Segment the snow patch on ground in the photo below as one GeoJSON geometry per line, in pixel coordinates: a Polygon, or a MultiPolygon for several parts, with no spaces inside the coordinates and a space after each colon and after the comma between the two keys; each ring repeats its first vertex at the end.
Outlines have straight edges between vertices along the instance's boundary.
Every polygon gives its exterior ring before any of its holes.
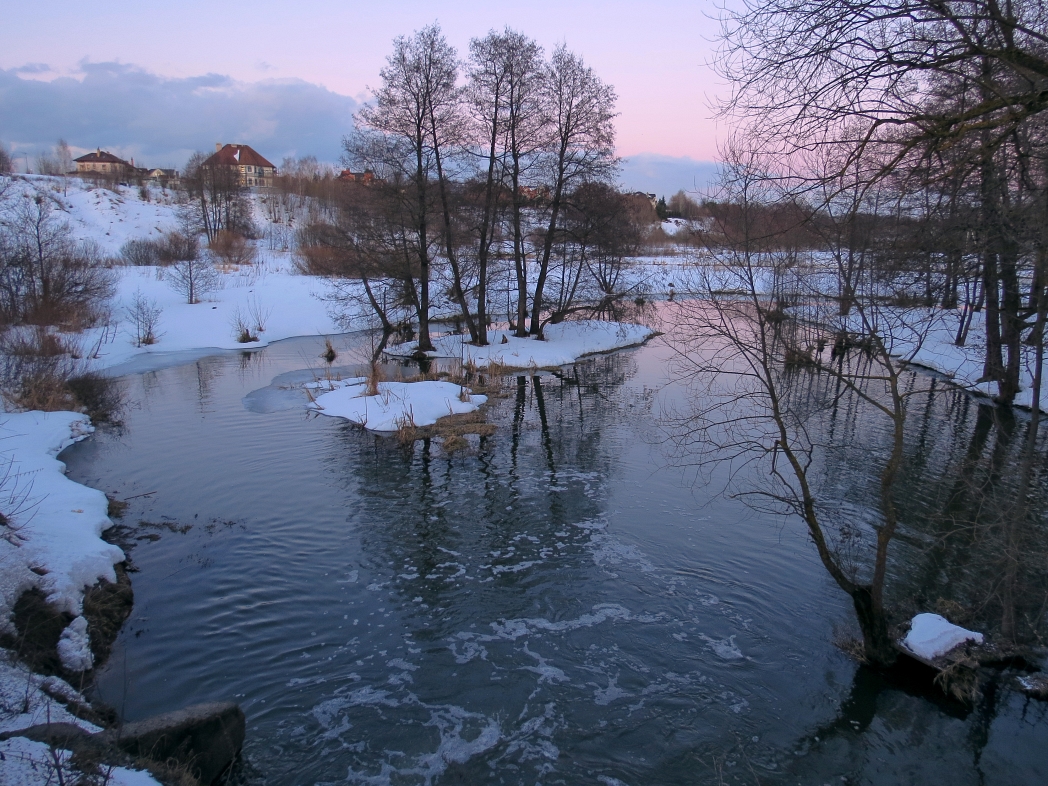
{"type": "Polygon", "coordinates": [[[67,701],[87,705],[87,701],[82,695],[58,677],[46,677],[32,673],[25,665],[17,662],[13,653],[0,649],[0,732],[10,732],[48,723],[72,723],[92,733],[99,732],[100,728],[71,714],[62,702],[52,697],[57,696],[67,701]]]}
{"type": "MultiPolygon", "coordinates": [[[[90,781],[71,764],[72,753],[61,749],[51,749],[48,745],[17,737],[0,742],[0,760],[2,764],[2,783],[6,786],[51,786],[62,783],[86,783],[90,781]]],[[[148,772],[118,767],[108,770],[103,766],[103,772],[109,772],[105,782],[109,786],[161,786],[148,772]]]]}
{"type": "Polygon", "coordinates": [[[87,620],[82,616],[77,616],[63,631],[57,646],[57,651],[64,667],[72,671],[87,671],[94,667],[94,660],[90,645],[87,620]]]}
{"type": "MultiPolygon", "coordinates": [[[[25,591],[35,586],[45,594],[49,602],[77,617],[81,614],[84,589],[103,579],[115,583],[114,565],[126,559],[121,549],[102,540],[101,533],[113,524],[107,516],[108,502],[103,492],[77,484],[65,477],[65,464],[55,458],[60,451],[94,431],[87,417],[74,412],[32,412],[0,415],[0,457],[7,476],[2,491],[11,523],[0,531],[6,537],[0,538],[0,626],[10,630],[10,615],[16,600],[25,591]]],[[[83,638],[75,629],[63,635],[69,657],[75,660],[83,638]]]]}
{"type": "Polygon", "coordinates": [[[317,396],[311,407],[322,414],[346,419],[359,424],[372,431],[389,432],[406,425],[425,426],[434,424],[439,418],[453,414],[462,414],[474,411],[488,400],[484,395],[471,395],[469,389],[449,382],[431,381],[411,382],[379,382],[377,395],[365,396],[367,384],[359,379],[341,381],[322,381],[308,384],[307,388],[329,391],[317,396]]]}
{"type": "MultiPolygon", "coordinates": [[[[432,357],[460,358],[464,364],[471,362],[478,368],[484,368],[494,362],[512,368],[550,368],[572,363],[584,355],[611,351],[642,343],[655,333],[646,326],[625,323],[585,320],[548,325],[544,330],[545,340],[515,337],[508,329],[494,329],[489,332],[489,345],[481,347],[469,345],[467,336],[451,335],[434,339],[435,352],[426,353],[432,357]]],[[[391,347],[386,353],[392,356],[412,356],[419,346],[415,342],[391,347]]]]}
{"type": "Polygon", "coordinates": [[[983,635],[952,624],[940,615],[931,613],[921,613],[912,618],[910,631],[903,640],[902,644],[914,654],[926,659],[933,659],[943,655],[958,646],[968,641],[982,643],[983,635]]]}

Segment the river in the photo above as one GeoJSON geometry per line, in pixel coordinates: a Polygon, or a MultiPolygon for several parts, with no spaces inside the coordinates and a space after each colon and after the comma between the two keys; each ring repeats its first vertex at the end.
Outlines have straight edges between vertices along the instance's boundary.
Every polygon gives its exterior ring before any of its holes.
{"type": "MultiPolygon", "coordinates": [[[[663,413],[686,404],[688,390],[670,380],[672,350],[662,343],[583,360],[556,373],[508,375],[485,411],[497,432],[449,455],[435,439],[407,447],[336,419],[309,415],[294,384],[324,372],[322,339],[291,339],[253,353],[225,353],[122,378],[129,403],[120,428],[105,428],[61,454],[72,478],[131,502],[120,524],[133,548],[135,607],[97,681],[96,694],[129,721],[202,701],[236,699],[248,716],[243,782],[255,784],[422,783],[665,784],[703,783],[992,784],[1041,783],[1048,777],[1047,707],[1012,690],[1006,677],[972,708],[863,670],[832,643],[853,625],[850,601],[826,575],[801,525],[720,493],[729,479],[726,466],[694,467],[666,450],[663,413]]],[[[912,411],[914,461],[927,469],[905,479],[911,525],[900,538],[891,582],[897,597],[929,606],[966,575],[979,588],[979,547],[944,541],[928,530],[926,511],[937,507],[954,458],[1000,450],[1000,439],[977,440],[988,408],[958,391],[940,390],[912,411]]],[[[869,461],[844,449],[834,476],[840,501],[862,514],[869,461]]],[[[835,439],[877,441],[860,408],[849,408],[834,421],[835,439]]],[[[351,375],[370,343],[354,335],[339,338],[337,368],[351,375]]]]}

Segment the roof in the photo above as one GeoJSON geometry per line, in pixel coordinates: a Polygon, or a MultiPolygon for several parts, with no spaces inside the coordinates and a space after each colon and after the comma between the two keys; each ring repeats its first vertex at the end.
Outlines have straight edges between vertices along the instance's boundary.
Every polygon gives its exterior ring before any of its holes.
{"type": "Polygon", "coordinates": [[[275,166],[249,146],[240,144],[226,144],[209,157],[203,164],[212,166],[219,165],[235,166],[244,165],[275,168],[275,166]]]}
{"type": "Polygon", "coordinates": [[[131,165],[127,162],[106,151],[98,150],[75,159],[75,163],[98,163],[121,164],[127,166],[131,165]]]}

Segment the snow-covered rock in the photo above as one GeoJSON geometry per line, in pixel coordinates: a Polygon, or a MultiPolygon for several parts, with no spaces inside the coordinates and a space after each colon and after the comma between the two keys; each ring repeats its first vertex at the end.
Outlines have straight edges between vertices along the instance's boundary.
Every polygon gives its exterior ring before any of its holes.
{"type": "Polygon", "coordinates": [[[930,660],[941,656],[958,646],[968,641],[983,643],[983,635],[952,624],[940,615],[932,613],[921,613],[912,618],[910,631],[903,640],[903,645],[917,656],[930,660]]]}

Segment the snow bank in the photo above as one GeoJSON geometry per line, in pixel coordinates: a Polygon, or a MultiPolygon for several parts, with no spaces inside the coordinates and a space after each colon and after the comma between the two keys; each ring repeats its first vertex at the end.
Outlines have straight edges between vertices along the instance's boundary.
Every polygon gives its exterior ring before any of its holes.
{"type": "Polygon", "coordinates": [[[329,391],[316,397],[311,407],[322,414],[335,417],[341,417],[364,426],[369,430],[383,432],[395,431],[403,425],[425,426],[434,424],[439,418],[452,414],[462,414],[474,411],[487,401],[487,396],[470,394],[469,390],[453,383],[436,381],[410,382],[379,382],[377,395],[365,397],[366,383],[358,378],[339,382],[320,382],[308,384],[309,389],[329,391]]]}
{"type": "MultiPolygon", "coordinates": [[[[985,311],[974,314],[965,346],[959,347],[954,342],[958,325],[963,313],[959,310],[939,312],[920,347],[913,352],[910,362],[943,374],[957,384],[982,395],[993,396],[998,393],[996,383],[981,381],[984,361],[985,343],[985,311]]],[[[1029,409],[1033,403],[1034,364],[1035,356],[1034,347],[1022,346],[1023,359],[1020,370],[1020,390],[1014,401],[1015,405],[1029,409]]],[[[1042,392],[1039,409],[1048,413],[1048,393],[1042,392]]]]}
{"type": "MultiPolygon", "coordinates": [[[[642,343],[655,333],[646,326],[624,323],[588,320],[550,325],[545,328],[545,340],[515,337],[508,329],[489,330],[489,346],[478,347],[467,344],[468,336],[450,335],[434,339],[435,352],[426,353],[433,357],[460,358],[464,363],[471,362],[480,369],[494,362],[512,368],[550,368],[572,363],[584,355],[610,351],[642,343]]],[[[392,346],[386,353],[392,356],[409,356],[418,350],[417,342],[392,346]]]]}
{"type": "MultiPolygon", "coordinates": [[[[55,695],[67,701],[87,705],[85,697],[60,678],[35,675],[24,665],[16,662],[13,653],[0,649],[0,732],[16,732],[33,726],[58,723],[71,723],[90,733],[99,733],[101,728],[73,715],[55,695]]],[[[61,767],[62,780],[67,783],[82,782],[71,762],[71,753],[60,749],[52,750],[45,744],[18,737],[0,742],[0,782],[7,786],[52,786],[59,781],[57,768],[61,767]]],[[[158,782],[146,772],[115,767],[106,783],[110,786],[157,786],[158,782]]]]}
{"type": "Polygon", "coordinates": [[[289,272],[277,264],[220,274],[221,289],[203,294],[201,303],[189,304],[163,278],[163,269],[151,267],[121,268],[112,313],[122,321],[114,326],[84,331],[82,342],[96,369],[115,368],[135,359],[148,357],[157,361],[194,349],[243,350],[263,347],[274,341],[300,336],[337,334],[344,331],[331,317],[318,298],[325,288],[319,279],[289,272]],[[126,316],[126,309],[138,292],[162,309],[157,328],[158,341],[152,345],[137,348],[133,342],[133,328],[126,316]],[[237,342],[233,322],[238,312],[260,340],[248,343],[237,342]],[[258,330],[252,314],[263,316],[264,330],[258,330]]]}
{"type": "MultiPolygon", "coordinates": [[[[0,754],[4,786],[53,786],[57,783],[81,783],[88,782],[72,763],[72,753],[61,749],[51,750],[48,745],[18,737],[0,742],[0,754]]],[[[148,772],[119,767],[109,770],[105,783],[109,786],[161,786],[148,772]]]]}
{"type": "Polygon", "coordinates": [[[178,229],[177,203],[178,199],[176,192],[153,186],[147,187],[149,201],[142,200],[139,188],[121,187],[119,191],[95,186],[77,177],[17,176],[10,179],[11,187],[8,198],[45,194],[50,198],[55,209],[54,217],[69,225],[74,237],[94,241],[105,255],[116,256],[124,243],[131,239],[158,239],[163,233],[178,229]]]}
{"type": "Polygon", "coordinates": [[[967,641],[982,643],[983,635],[952,624],[940,615],[931,613],[921,613],[912,618],[910,631],[903,640],[903,645],[917,656],[930,660],[943,655],[967,641]]]}
{"type": "Polygon", "coordinates": [[[120,548],[101,540],[101,533],[110,526],[107,500],[103,492],[83,486],[65,478],[65,465],[54,457],[63,449],[94,431],[85,415],[68,412],[0,414],[0,493],[10,524],[0,529],[0,596],[0,626],[10,630],[10,615],[16,599],[32,586],[40,589],[51,603],[77,617],[63,636],[64,647],[60,647],[64,665],[73,670],[82,670],[91,652],[85,654],[86,624],[81,615],[84,589],[100,580],[117,581],[113,566],[126,558],[120,548]]]}
{"type": "Polygon", "coordinates": [[[0,732],[10,732],[48,723],[72,723],[92,733],[102,730],[98,727],[71,714],[62,703],[52,696],[57,696],[67,701],[87,705],[87,701],[81,694],[58,677],[45,677],[33,673],[23,664],[16,662],[14,654],[6,650],[0,650],[0,732]]]}

